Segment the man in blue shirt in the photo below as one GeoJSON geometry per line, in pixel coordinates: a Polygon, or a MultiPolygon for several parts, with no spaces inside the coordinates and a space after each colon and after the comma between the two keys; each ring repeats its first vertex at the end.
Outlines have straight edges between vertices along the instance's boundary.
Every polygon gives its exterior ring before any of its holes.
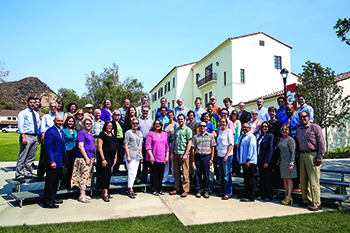
{"type": "Polygon", "coordinates": [[[197,98],[194,103],[196,108],[194,111],[195,115],[194,121],[198,123],[196,124],[200,124],[202,122],[201,118],[203,113],[204,113],[207,111],[200,106],[202,106],[202,102],[200,98],[197,98]]]}
{"type": "Polygon", "coordinates": [[[125,117],[126,113],[130,106],[130,101],[129,99],[125,99],[123,103],[124,105],[124,106],[118,109],[120,113],[120,121],[122,124],[123,127],[124,125],[125,117]]]}
{"type": "Polygon", "coordinates": [[[281,96],[277,98],[277,100],[279,107],[276,114],[276,119],[282,122],[283,119],[287,117],[285,111],[285,102],[284,97],[281,96]]]}
{"type": "MultiPolygon", "coordinates": [[[[167,100],[164,96],[160,101],[161,105],[159,109],[157,111],[155,119],[158,119],[162,116],[160,111],[161,109],[161,107],[165,107],[167,109],[167,113],[166,111],[165,116],[171,109],[166,106],[167,102],[167,100]]],[[[163,124],[164,126],[164,123],[163,124]]]]}
{"type": "Polygon", "coordinates": [[[268,114],[268,110],[267,108],[263,106],[264,102],[263,98],[259,98],[257,101],[258,113],[258,120],[262,122],[260,123],[266,122],[264,121],[269,121],[270,119],[270,118],[268,114]]]}
{"type": "Polygon", "coordinates": [[[281,123],[284,124],[289,124],[289,127],[290,125],[292,131],[291,134],[291,135],[294,139],[296,135],[296,131],[300,126],[301,128],[301,123],[298,117],[294,112],[294,108],[293,105],[287,105],[286,108],[286,116],[282,121],[281,123]]]}
{"type": "Polygon", "coordinates": [[[175,121],[177,122],[177,118],[180,114],[184,114],[182,115],[186,116],[186,120],[187,118],[187,114],[189,110],[185,105],[184,107],[184,100],[181,98],[180,97],[177,101],[178,106],[173,109],[175,110],[173,110],[175,115],[174,116],[175,121]]]}
{"type": "Polygon", "coordinates": [[[45,156],[45,148],[43,144],[44,142],[44,137],[45,133],[48,129],[54,125],[54,119],[56,115],[57,107],[58,105],[56,101],[51,101],[49,104],[50,111],[48,114],[44,115],[42,119],[41,124],[40,130],[42,138],[42,144],[40,153],[40,157],[38,169],[37,174],[39,180],[42,179],[45,173],[44,162],[43,160],[45,156]]]}
{"type": "Polygon", "coordinates": [[[159,110],[161,115],[159,116],[161,117],[155,118],[161,121],[163,125],[162,131],[163,129],[164,131],[164,125],[169,122],[169,118],[167,116],[167,112],[168,112],[166,107],[165,106],[161,106],[158,110],[159,110]]]}
{"type": "Polygon", "coordinates": [[[239,142],[237,149],[237,159],[243,167],[243,173],[245,189],[244,194],[244,198],[241,198],[240,201],[245,202],[255,202],[255,175],[254,175],[257,170],[257,141],[255,135],[251,131],[251,127],[248,123],[244,123],[242,129],[243,133],[240,137],[239,142]]]}
{"type": "Polygon", "coordinates": [[[300,111],[305,110],[309,112],[310,116],[310,122],[313,123],[314,121],[314,112],[312,107],[306,104],[306,101],[304,96],[303,95],[299,95],[298,98],[298,102],[300,106],[298,109],[297,114],[298,116],[300,111]]]}
{"type": "Polygon", "coordinates": [[[38,113],[34,111],[35,105],[35,97],[29,97],[27,103],[28,107],[24,110],[19,113],[18,118],[18,130],[20,134],[20,139],[19,137],[20,145],[20,151],[17,162],[15,174],[16,178],[19,182],[24,183],[26,178],[30,179],[36,177],[32,172],[32,168],[31,166],[35,159],[37,149],[38,141],[38,137],[40,121],[40,117],[38,113]]]}

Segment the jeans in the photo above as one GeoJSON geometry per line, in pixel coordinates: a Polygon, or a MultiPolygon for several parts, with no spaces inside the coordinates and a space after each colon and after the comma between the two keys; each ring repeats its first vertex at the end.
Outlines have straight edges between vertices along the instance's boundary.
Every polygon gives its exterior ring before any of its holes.
{"type": "Polygon", "coordinates": [[[208,156],[204,157],[200,157],[199,153],[198,155],[197,153],[195,156],[195,161],[196,169],[195,176],[196,180],[195,187],[198,193],[199,192],[200,193],[202,188],[203,188],[205,193],[209,193],[209,169],[210,153],[208,156]],[[202,176],[204,176],[204,179],[202,179],[202,176]],[[200,185],[203,183],[203,186],[200,185]]]}
{"type": "Polygon", "coordinates": [[[232,195],[232,181],[230,169],[231,167],[233,156],[234,155],[231,155],[227,157],[227,161],[225,163],[224,161],[224,157],[219,157],[218,155],[218,161],[221,179],[221,191],[226,195],[232,195]]]}

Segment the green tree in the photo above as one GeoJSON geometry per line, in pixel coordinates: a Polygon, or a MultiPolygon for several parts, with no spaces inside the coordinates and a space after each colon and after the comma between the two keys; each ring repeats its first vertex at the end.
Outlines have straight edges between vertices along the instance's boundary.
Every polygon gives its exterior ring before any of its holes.
{"type": "Polygon", "coordinates": [[[87,95],[92,99],[94,106],[101,106],[104,100],[108,98],[112,100],[112,104],[114,109],[116,109],[122,106],[125,98],[129,99],[132,105],[136,104],[142,96],[147,95],[147,93],[143,91],[143,83],[131,77],[127,77],[123,82],[120,82],[118,70],[118,66],[113,62],[113,66],[108,68],[104,68],[102,73],[98,75],[95,71],[91,71],[90,75],[86,74],[86,81],[85,85],[88,91],[87,95]]]}
{"type": "Polygon", "coordinates": [[[346,38],[346,34],[349,32],[350,28],[350,17],[349,19],[343,18],[345,19],[338,19],[337,23],[336,24],[333,28],[336,30],[337,30],[336,33],[337,37],[341,39],[341,41],[346,43],[346,44],[350,45],[350,39],[348,39],[346,38]]]}
{"type": "Polygon", "coordinates": [[[84,106],[88,103],[91,103],[91,101],[88,97],[84,95],[81,97],[77,94],[75,90],[71,89],[64,88],[60,88],[58,91],[58,96],[60,96],[65,104],[66,107],[68,103],[75,102],[78,106],[79,108],[83,108],[84,110],[84,106]]]}
{"type": "MultiPolygon", "coordinates": [[[[303,72],[299,75],[297,89],[298,94],[304,95],[307,101],[308,105],[312,106],[314,110],[314,123],[320,125],[320,127],[325,129],[326,133],[326,143],[327,141],[327,128],[332,127],[337,127],[340,131],[345,128],[346,120],[348,120],[350,115],[350,95],[343,97],[343,87],[338,84],[338,80],[335,79],[334,71],[332,71],[330,67],[323,68],[319,63],[315,63],[308,61],[303,66],[303,72]]],[[[328,143],[327,145],[327,152],[328,150],[328,143]]]]}

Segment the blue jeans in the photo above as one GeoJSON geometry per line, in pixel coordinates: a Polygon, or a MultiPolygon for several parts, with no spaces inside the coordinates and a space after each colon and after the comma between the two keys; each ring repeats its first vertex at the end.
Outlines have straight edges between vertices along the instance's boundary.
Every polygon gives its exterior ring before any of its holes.
{"type": "Polygon", "coordinates": [[[200,193],[202,188],[203,188],[205,193],[209,193],[209,162],[211,157],[210,155],[201,158],[199,154],[195,154],[195,161],[196,169],[197,169],[195,173],[196,182],[195,187],[198,193],[199,192],[200,193]],[[202,174],[204,177],[204,179],[202,179],[202,174]],[[200,185],[203,183],[203,186],[200,185]]]}
{"type": "Polygon", "coordinates": [[[226,195],[232,195],[232,181],[230,169],[231,167],[233,155],[228,156],[226,163],[225,161],[224,163],[224,157],[217,157],[218,161],[221,178],[221,192],[225,194],[226,195]]]}

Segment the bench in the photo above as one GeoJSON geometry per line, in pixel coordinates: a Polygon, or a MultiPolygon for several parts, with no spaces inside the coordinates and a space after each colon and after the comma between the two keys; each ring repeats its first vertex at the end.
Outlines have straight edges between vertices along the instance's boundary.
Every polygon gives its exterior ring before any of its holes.
{"type": "Polygon", "coordinates": [[[321,185],[330,190],[336,193],[339,191],[337,189],[335,190],[330,189],[328,186],[331,186],[340,187],[340,194],[346,195],[347,194],[346,189],[346,187],[350,187],[350,182],[336,180],[326,179],[320,179],[320,185],[321,185]]]}
{"type": "MultiPolygon", "coordinates": [[[[339,211],[340,210],[342,206],[342,202],[343,202],[350,198],[349,197],[348,195],[339,194],[327,192],[322,192],[321,190],[321,202],[329,203],[332,204],[336,203],[338,207],[339,211]]],[[[272,190],[280,195],[284,196],[285,192],[285,190],[283,189],[274,189],[272,190]]],[[[302,194],[298,192],[294,192],[291,194],[295,197],[297,197],[301,198],[302,194]]]]}
{"type": "MultiPolygon", "coordinates": [[[[42,199],[44,194],[44,190],[32,190],[32,191],[14,192],[9,195],[16,200],[19,204],[19,205],[21,209],[23,205],[23,201],[27,199],[42,199]]],[[[77,189],[68,189],[66,190],[59,190],[57,191],[57,195],[61,195],[73,193],[79,193],[79,190],[77,189]]]]}
{"type": "MultiPolygon", "coordinates": [[[[6,172],[15,171],[16,170],[16,166],[12,166],[14,167],[1,167],[1,171],[2,170],[6,172]]],[[[37,170],[37,168],[32,168],[33,170],[37,170]]]]}

